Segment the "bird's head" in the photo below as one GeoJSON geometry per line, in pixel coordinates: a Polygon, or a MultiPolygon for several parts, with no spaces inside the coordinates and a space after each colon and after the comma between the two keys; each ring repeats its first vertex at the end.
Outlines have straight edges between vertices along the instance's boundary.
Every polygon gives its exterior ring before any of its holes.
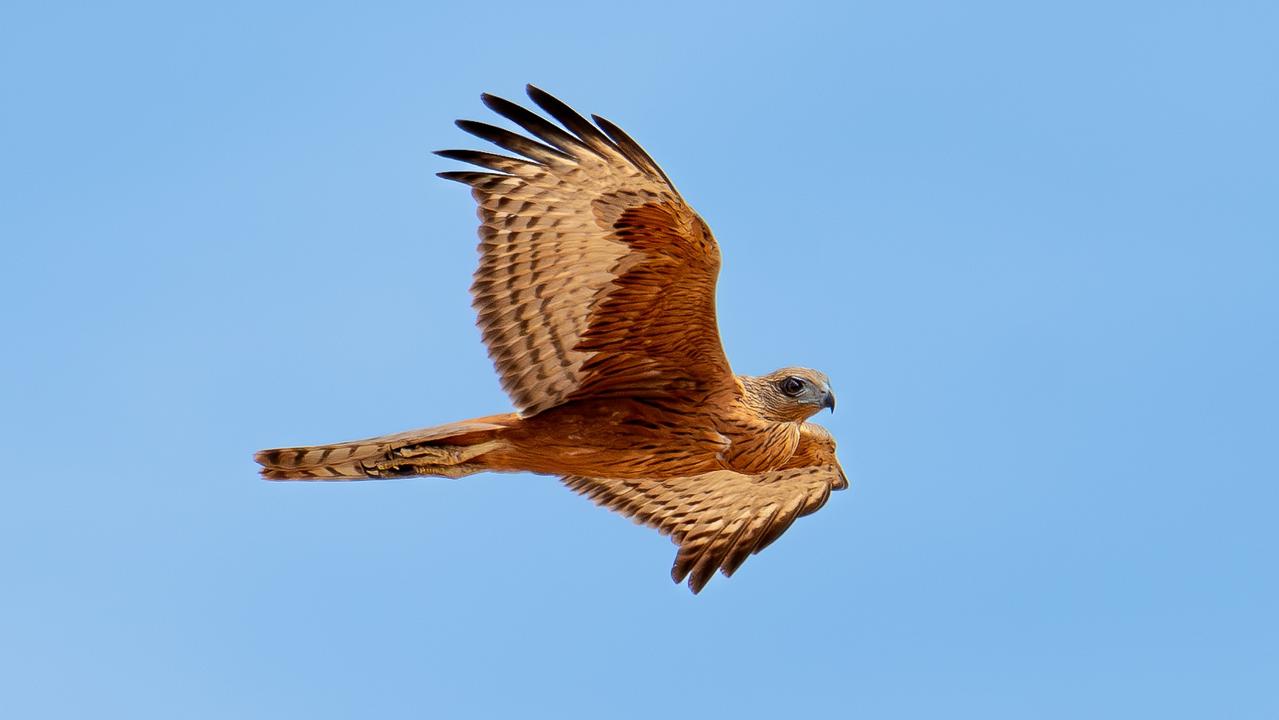
{"type": "Polygon", "coordinates": [[[747,402],[763,417],[780,422],[796,422],[805,420],[826,407],[833,412],[835,405],[835,397],[828,377],[823,372],[801,367],[787,367],[762,376],[741,376],[747,402]]]}

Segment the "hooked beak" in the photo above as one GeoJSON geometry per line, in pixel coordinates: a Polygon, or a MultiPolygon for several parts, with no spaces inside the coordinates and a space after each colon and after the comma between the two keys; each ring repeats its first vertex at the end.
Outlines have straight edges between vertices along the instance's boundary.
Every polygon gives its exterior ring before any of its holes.
{"type": "Polygon", "coordinates": [[[836,399],[832,390],[827,390],[824,395],[823,401],[821,407],[825,408],[829,408],[833,415],[835,407],[836,399]]]}

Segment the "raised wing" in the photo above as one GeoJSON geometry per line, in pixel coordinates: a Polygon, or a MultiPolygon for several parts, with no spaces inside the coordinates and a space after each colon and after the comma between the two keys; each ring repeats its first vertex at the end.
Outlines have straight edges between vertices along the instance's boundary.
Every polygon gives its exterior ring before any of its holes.
{"type": "Polygon", "coordinates": [[[484,104],[532,134],[533,139],[483,123],[461,120],[459,127],[524,158],[465,150],[439,151],[442,156],[475,164],[495,172],[444,172],[439,175],[471,186],[479,208],[481,261],[471,288],[480,328],[503,385],[522,415],[531,415],[570,400],[618,395],[685,397],[733,384],[732,373],[718,336],[714,295],[720,261],[718,247],[708,227],[686,204],[655,162],[626,133],[596,115],[594,126],[563,103],[531,85],[528,96],[563,127],[508,101],[485,94],[484,104]]]}
{"type": "Polygon", "coordinates": [[[783,534],[797,518],[815,512],[825,504],[831,491],[845,489],[849,484],[834,454],[834,447],[825,431],[818,428],[807,448],[798,453],[795,466],[749,476],[726,470],[688,477],[662,479],[622,480],[576,477],[564,477],[565,485],[599,504],[667,534],[679,547],[671,573],[677,584],[687,577],[689,588],[699,593],[717,569],[730,577],[749,556],[762,550],[783,534]]]}

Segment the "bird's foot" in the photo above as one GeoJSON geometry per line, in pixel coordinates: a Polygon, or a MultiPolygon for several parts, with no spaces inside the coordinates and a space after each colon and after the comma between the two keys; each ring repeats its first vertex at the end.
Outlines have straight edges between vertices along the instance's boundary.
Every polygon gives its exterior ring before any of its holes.
{"type": "Polygon", "coordinates": [[[500,447],[501,443],[495,440],[483,443],[457,446],[424,444],[406,446],[393,450],[385,458],[366,465],[371,472],[380,476],[432,475],[456,478],[486,469],[481,463],[469,463],[468,461],[500,447]]]}

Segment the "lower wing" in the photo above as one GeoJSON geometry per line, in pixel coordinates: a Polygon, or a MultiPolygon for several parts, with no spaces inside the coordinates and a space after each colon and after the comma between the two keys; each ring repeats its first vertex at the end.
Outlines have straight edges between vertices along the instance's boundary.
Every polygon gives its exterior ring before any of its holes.
{"type": "Polygon", "coordinates": [[[797,518],[815,512],[825,504],[831,491],[847,488],[847,480],[838,463],[832,459],[829,463],[777,470],[751,475],[724,470],[693,476],[662,479],[619,480],[571,476],[562,478],[567,486],[599,504],[669,535],[679,548],[672,570],[672,579],[679,584],[687,577],[690,589],[697,594],[718,570],[730,577],[749,556],[765,548],[783,534],[797,518]]]}

